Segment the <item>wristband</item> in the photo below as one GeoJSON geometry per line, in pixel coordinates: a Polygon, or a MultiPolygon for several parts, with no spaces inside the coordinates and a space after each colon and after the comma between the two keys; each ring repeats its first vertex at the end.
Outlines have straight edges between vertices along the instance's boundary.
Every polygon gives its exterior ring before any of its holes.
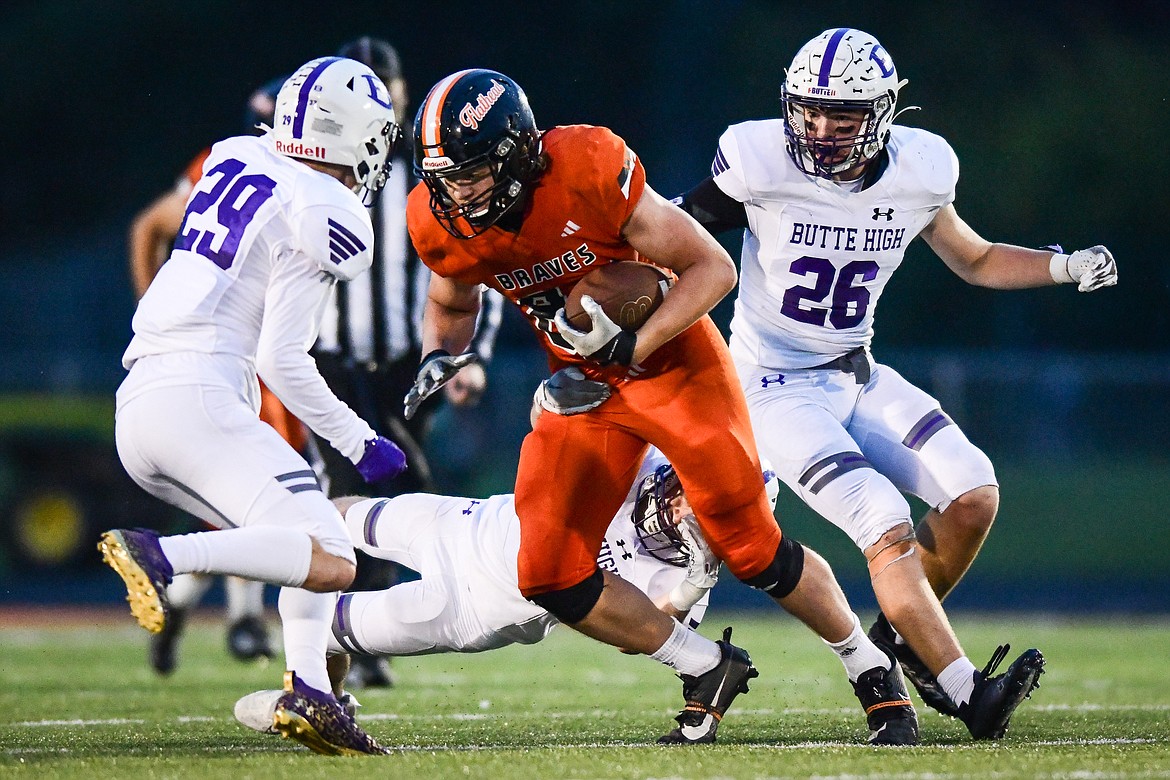
{"type": "Polygon", "coordinates": [[[1049,269],[1050,275],[1054,282],[1058,284],[1063,284],[1072,283],[1076,281],[1071,275],[1068,270],[1069,255],[1058,253],[1053,255],[1050,260],[1049,269]]]}

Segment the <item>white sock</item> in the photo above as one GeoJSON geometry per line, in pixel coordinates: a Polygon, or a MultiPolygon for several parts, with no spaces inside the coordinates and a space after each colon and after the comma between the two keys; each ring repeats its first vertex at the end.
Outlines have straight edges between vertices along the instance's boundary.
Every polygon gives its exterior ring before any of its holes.
{"type": "Polygon", "coordinates": [[[892,668],[891,660],[883,651],[874,644],[862,630],[859,618],[853,613],[854,626],[850,635],[840,642],[831,642],[823,639],[843,663],[850,682],[856,682],[861,674],[878,667],[888,670],[892,668]]]}
{"type": "Polygon", "coordinates": [[[271,525],[263,525],[232,529],[161,537],[159,541],[164,554],[170,562],[175,573],[203,573],[233,575],[279,585],[297,587],[304,583],[309,571],[312,551],[312,539],[303,531],[271,525]]]}
{"type": "Polygon", "coordinates": [[[947,666],[938,676],[938,682],[955,704],[960,706],[968,702],[973,691],[974,685],[974,676],[977,670],[966,656],[962,656],[947,666]]]}
{"type": "Polygon", "coordinates": [[[722,657],[720,648],[715,642],[687,628],[675,620],[671,635],[663,645],[650,657],[670,667],[679,673],[691,676],[698,676],[714,668],[720,661],[722,657]]]}
{"type": "Polygon", "coordinates": [[[224,581],[227,619],[230,624],[247,617],[260,617],[263,613],[263,595],[264,583],[240,578],[235,576],[227,576],[224,581]]]}
{"type": "Polygon", "coordinates": [[[180,574],[175,576],[167,588],[167,596],[171,606],[176,609],[188,609],[196,607],[214,580],[210,576],[198,574],[180,574]]]}
{"type": "Polygon", "coordinates": [[[303,589],[286,587],[281,589],[278,599],[278,608],[282,623],[286,669],[294,672],[301,681],[311,687],[324,692],[331,692],[331,687],[326,667],[325,656],[336,593],[314,593],[303,589]]]}

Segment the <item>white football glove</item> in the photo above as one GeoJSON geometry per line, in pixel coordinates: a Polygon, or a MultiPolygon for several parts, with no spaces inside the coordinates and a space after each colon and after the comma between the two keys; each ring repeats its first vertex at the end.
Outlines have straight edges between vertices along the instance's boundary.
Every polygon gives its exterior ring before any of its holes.
{"type": "Polygon", "coordinates": [[[605,382],[586,379],[582,371],[576,367],[567,367],[559,370],[538,385],[534,395],[534,402],[544,410],[555,414],[569,416],[589,411],[601,405],[610,397],[611,387],[605,382]]]}
{"type": "Polygon", "coordinates": [[[585,332],[574,329],[569,323],[564,308],[557,311],[554,321],[558,331],[572,347],[577,354],[604,365],[616,363],[627,366],[631,364],[636,343],[636,334],[624,330],[610,319],[603,309],[591,296],[583,295],[581,299],[581,307],[591,318],[592,330],[585,332]]]}
{"type": "Polygon", "coordinates": [[[478,356],[473,352],[464,353],[455,357],[442,350],[435,350],[423,359],[417,374],[415,382],[405,398],[404,405],[404,417],[409,420],[423,401],[445,385],[449,381],[465,366],[477,360],[478,356]]]}
{"type": "Polygon", "coordinates": [[[676,527],[688,551],[688,565],[686,578],[670,592],[669,599],[672,606],[682,612],[688,611],[716,584],[721,563],[711,550],[694,519],[686,518],[676,527]]]}
{"type": "Polygon", "coordinates": [[[1079,292],[1091,292],[1103,287],[1115,285],[1118,279],[1117,265],[1112,255],[1106,247],[1099,245],[1087,249],[1079,250],[1070,254],[1055,254],[1050,261],[1050,274],[1057,283],[1077,283],[1079,292]]]}

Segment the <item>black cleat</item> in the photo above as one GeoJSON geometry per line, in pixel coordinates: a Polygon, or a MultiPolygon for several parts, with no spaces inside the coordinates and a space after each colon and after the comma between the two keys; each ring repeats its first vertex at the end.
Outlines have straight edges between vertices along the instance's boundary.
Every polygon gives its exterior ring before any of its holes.
{"type": "Polygon", "coordinates": [[[990,676],[1009,652],[1010,645],[999,646],[983,670],[975,673],[975,686],[969,701],[958,708],[958,718],[964,722],[974,739],[998,740],[1004,736],[1014,711],[1039,685],[1038,678],[1044,671],[1045,660],[1038,649],[1028,649],[1009,666],[1006,672],[995,677],[990,676]]]}
{"type": "Polygon", "coordinates": [[[273,728],[284,737],[299,742],[315,752],[325,755],[383,755],[389,752],[364,731],[334,696],[307,686],[292,671],[286,672],[284,692],[276,702],[272,718],[273,728]]]}
{"type": "Polygon", "coordinates": [[[172,607],[169,612],[169,616],[162,630],[158,633],[151,635],[149,640],[148,657],[149,664],[156,673],[165,676],[172,673],[177,664],[177,646],[185,626],[186,610],[172,607]]]}
{"type": "Polygon", "coordinates": [[[716,733],[721,719],[738,694],[748,692],[748,681],[759,675],[746,651],[730,644],[732,630],[729,626],[724,632],[722,640],[717,642],[721,651],[721,661],[711,670],[699,676],[678,675],[683,683],[683,694],[687,704],[675,719],[680,725],[656,741],[660,744],[707,744],[716,742],[716,733]]]}
{"type": "Polygon", "coordinates": [[[896,642],[896,633],[884,614],[880,614],[868,633],[869,638],[880,647],[893,655],[898,661],[905,676],[915,688],[923,703],[944,715],[957,718],[960,712],[933,674],[908,644],[896,642]]]}
{"type": "Polygon", "coordinates": [[[247,616],[235,621],[228,627],[227,638],[227,646],[231,655],[240,661],[249,661],[261,658],[272,659],[275,655],[270,645],[267,627],[262,618],[255,616],[247,616]]]}
{"type": "Polygon", "coordinates": [[[381,687],[389,688],[395,685],[388,658],[378,656],[362,655],[355,653],[351,655],[351,666],[344,683],[347,687],[356,689],[381,687]]]}
{"type": "Polygon", "coordinates": [[[876,667],[862,674],[853,685],[855,693],[865,711],[870,732],[868,743],[875,745],[909,746],[919,744],[919,730],[917,717],[908,693],[898,661],[886,650],[891,665],[889,669],[876,667]]]}

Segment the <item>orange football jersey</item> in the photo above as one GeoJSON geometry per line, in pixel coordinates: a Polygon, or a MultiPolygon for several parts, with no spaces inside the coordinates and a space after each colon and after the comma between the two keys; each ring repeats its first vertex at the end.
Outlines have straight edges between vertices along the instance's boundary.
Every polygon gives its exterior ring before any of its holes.
{"type": "Polygon", "coordinates": [[[541,137],[549,165],[532,190],[520,231],[516,234],[496,226],[471,239],[456,239],[444,230],[429,209],[430,192],[420,182],[408,199],[408,225],[412,241],[425,264],[441,276],[467,284],[486,284],[518,304],[552,356],[562,362],[582,361],[557,334],[552,321],[573,285],[594,267],[610,262],[640,259],[620,234],[645,188],[645,172],[636,154],[616,135],[604,127],[575,125],[552,128],[541,137]]]}

